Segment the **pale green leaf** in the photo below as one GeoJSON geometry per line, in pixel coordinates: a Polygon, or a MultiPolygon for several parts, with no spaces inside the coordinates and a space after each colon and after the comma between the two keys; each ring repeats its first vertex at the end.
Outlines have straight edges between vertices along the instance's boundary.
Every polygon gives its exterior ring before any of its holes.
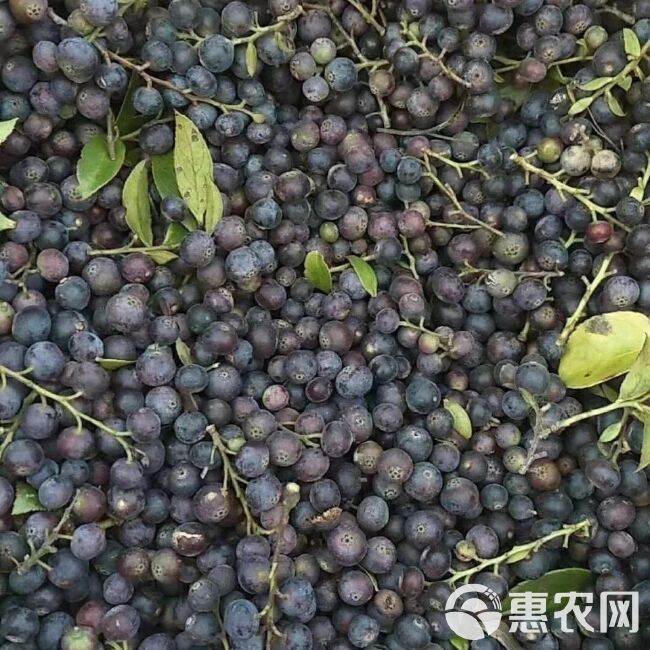
{"type": "Polygon", "coordinates": [[[623,400],[634,400],[642,398],[646,396],[650,393],[650,339],[647,334],[640,352],[625,377],[621,385],[619,392],[619,398],[623,400]]]}
{"type": "Polygon", "coordinates": [[[519,391],[530,410],[538,417],[540,413],[540,409],[538,404],[535,398],[528,390],[520,388],[519,391]]]}
{"type": "Polygon", "coordinates": [[[257,69],[258,58],[256,46],[254,41],[249,41],[246,48],[245,59],[247,73],[252,77],[255,73],[257,69]]]}
{"type": "Polygon", "coordinates": [[[609,380],[626,372],[631,368],[645,342],[646,334],[650,333],[650,319],[642,313],[627,311],[604,314],[592,317],[580,324],[570,336],[559,365],[559,376],[568,388],[587,388],[609,380]]]}
{"type": "Polygon", "coordinates": [[[123,194],[123,202],[126,209],[126,221],[132,231],[145,246],[153,246],[152,222],[148,188],[148,175],[146,161],[141,161],[133,168],[124,185],[123,194]]]}
{"type": "Polygon", "coordinates": [[[623,31],[624,47],[626,54],[632,57],[636,58],[640,56],[641,52],[641,48],[639,40],[636,34],[633,30],[628,28],[624,28],[623,31]]]}
{"type": "Polygon", "coordinates": [[[599,442],[604,443],[612,442],[613,440],[617,439],[620,433],[621,429],[621,421],[610,424],[599,436],[599,442]]]}
{"type": "Polygon", "coordinates": [[[470,439],[472,434],[472,426],[471,421],[466,411],[461,405],[454,401],[446,398],[443,403],[444,407],[452,416],[454,430],[465,439],[470,439]]]}
{"type": "Polygon", "coordinates": [[[593,102],[595,98],[594,96],[587,96],[575,102],[570,108],[567,115],[575,115],[583,112],[588,109],[593,102]]]}
{"type": "Polygon", "coordinates": [[[177,355],[180,361],[184,365],[191,365],[193,362],[191,351],[189,347],[183,340],[179,338],[176,342],[175,347],[177,355]]]}
{"type": "Polygon", "coordinates": [[[638,470],[642,470],[650,465],[650,416],[645,415],[642,421],[643,423],[643,436],[641,452],[638,466],[638,470]]]}
{"type": "Polygon", "coordinates": [[[643,201],[645,192],[643,187],[639,186],[637,186],[631,190],[630,195],[633,198],[639,201],[643,201]]]}
{"type": "Polygon", "coordinates": [[[606,92],[605,97],[609,110],[615,115],[619,117],[625,117],[625,112],[618,99],[610,92],[606,92]]]}
{"type": "Polygon", "coordinates": [[[311,283],[314,287],[326,293],[330,292],[332,288],[332,280],[330,271],[321,253],[317,251],[310,251],[307,255],[304,261],[305,276],[311,283]]]}
{"type": "Polygon", "coordinates": [[[617,83],[617,85],[625,91],[627,91],[631,88],[632,84],[632,78],[627,76],[620,79],[617,83]]]}
{"type": "Polygon", "coordinates": [[[13,220],[0,213],[0,231],[10,230],[16,228],[16,221],[13,220]]]}
{"type": "Polygon", "coordinates": [[[592,80],[583,84],[579,84],[579,89],[587,91],[594,91],[598,90],[602,88],[612,81],[612,77],[600,77],[592,80]]]}
{"type": "Polygon", "coordinates": [[[352,255],[347,258],[356,274],[361,284],[368,294],[374,298],[377,294],[378,286],[376,273],[370,264],[358,256],[352,255]]]}
{"type": "Polygon", "coordinates": [[[528,558],[531,554],[531,549],[519,549],[517,550],[513,550],[508,556],[506,560],[506,564],[514,564],[522,561],[528,558]]]}
{"type": "Polygon", "coordinates": [[[212,180],[213,179],[207,179],[207,202],[204,227],[205,231],[209,234],[213,234],[219,223],[223,217],[224,208],[223,205],[223,201],[220,190],[212,180]]]}
{"type": "Polygon", "coordinates": [[[145,253],[158,264],[163,265],[178,258],[178,255],[171,251],[159,250],[152,250],[145,253]]]}
{"type": "Polygon", "coordinates": [[[181,196],[200,225],[203,225],[208,202],[208,194],[213,178],[213,164],[208,147],[200,131],[192,121],[180,113],[176,112],[175,120],[176,128],[175,132],[174,163],[176,179],[181,196]]]}
{"type": "Polygon", "coordinates": [[[171,223],[168,227],[163,241],[163,245],[171,247],[178,246],[183,240],[188,233],[187,229],[182,224],[176,223],[171,223]]]}
{"type": "Polygon", "coordinates": [[[12,119],[3,121],[0,121],[0,144],[4,143],[15,128],[15,127],[19,120],[17,117],[12,119]]]}
{"type": "Polygon", "coordinates": [[[19,481],[15,487],[15,493],[12,511],[12,515],[20,515],[38,511],[46,510],[39,501],[37,491],[25,482],[19,481]]]}
{"type": "Polygon", "coordinates": [[[560,610],[566,603],[566,599],[561,598],[556,602],[555,598],[556,594],[585,591],[593,580],[593,575],[588,569],[578,568],[566,568],[548,572],[540,578],[521,582],[510,589],[509,594],[502,604],[502,611],[506,613],[510,612],[512,607],[512,594],[533,593],[541,596],[546,594],[546,604],[543,611],[548,615],[560,610]]]}
{"type": "Polygon", "coordinates": [[[153,181],[161,198],[166,198],[170,196],[179,196],[180,194],[176,180],[176,175],[174,167],[174,153],[171,151],[164,154],[152,156],[151,160],[153,181]]]}
{"type": "Polygon", "coordinates": [[[590,392],[611,402],[614,402],[619,397],[616,391],[608,385],[604,383],[590,388],[590,392]]]}
{"type": "Polygon", "coordinates": [[[123,367],[134,364],[135,360],[118,359],[102,358],[97,358],[97,363],[105,369],[108,370],[116,370],[123,367]]]}
{"type": "Polygon", "coordinates": [[[119,172],[124,162],[126,151],[126,145],[118,139],[114,143],[114,155],[111,157],[106,136],[100,134],[91,138],[82,149],[76,172],[79,185],[80,198],[86,199],[110,182],[119,172]]]}

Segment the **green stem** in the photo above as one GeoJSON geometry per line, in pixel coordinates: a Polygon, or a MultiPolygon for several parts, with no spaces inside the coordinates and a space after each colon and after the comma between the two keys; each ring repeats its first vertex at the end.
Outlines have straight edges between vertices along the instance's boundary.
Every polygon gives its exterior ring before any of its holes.
{"type": "Polygon", "coordinates": [[[419,275],[417,271],[416,264],[416,260],[410,251],[408,243],[408,239],[404,235],[400,235],[400,239],[402,240],[404,254],[408,260],[408,267],[412,274],[415,279],[419,279],[419,275]]]}
{"type": "Polygon", "coordinates": [[[346,2],[356,9],[362,16],[368,24],[372,25],[379,34],[383,36],[385,32],[384,27],[379,24],[372,13],[368,12],[357,0],[346,0],[346,2]]]}
{"type": "Polygon", "coordinates": [[[612,273],[608,271],[609,266],[615,254],[611,252],[602,262],[598,271],[592,282],[589,283],[577,307],[572,314],[567,320],[557,340],[557,345],[563,347],[571,334],[581,319],[589,301],[600,284],[612,273]]]}
{"type": "Polygon", "coordinates": [[[536,552],[545,544],[557,538],[564,537],[566,545],[570,536],[580,532],[588,534],[591,526],[590,520],[585,519],[575,524],[563,526],[561,529],[552,532],[536,540],[520,545],[515,546],[510,549],[498,557],[486,559],[481,561],[475,566],[465,570],[456,572],[446,581],[451,586],[460,581],[466,581],[474,575],[492,567],[498,567],[504,563],[513,563],[519,560],[513,558],[519,558],[523,559],[532,553],[536,552]]]}
{"type": "Polygon", "coordinates": [[[609,404],[583,412],[562,420],[542,431],[545,436],[555,433],[584,420],[601,415],[615,410],[641,406],[639,402],[634,400],[629,401],[623,400],[618,400],[609,404]]]}
{"type": "Polygon", "coordinates": [[[104,423],[94,418],[79,410],[72,404],[72,400],[82,396],[84,393],[76,393],[70,396],[63,396],[49,390],[29,379],[24,375],[25,371],[17,372],[10,369],[0,364],[0,374],[5,380],[8,377],[21,383],[27,387],[32,391],[43,397],[59,404],[71,414],[75,419],[78,425],[81,426],[82,421],[87,423],[105,432],[117,441],[125,452],[126,456],[129,461],[133,460],[135,453],[135,449],[124,439],[130,434],[127,432],[120,432],[108,426],[104,423]]]}
{"type": "MultiPolygon", "coordinates": [[[[351,267],[351,265],[348,261],[347,263],[332,267],[329,269],[331,273],[336,273],[341,272],[351,267]]],[[[371,254],[362,257],[361,259],[365,261],[375,261],[375,255],[371,254]]]]}
{"type": "Polygon", "coordinates": [[[31,392],[23,401],[21,408],[11,424],[7,429],[0,427],[0,431],[4,431],[4,437],[0,446],[0,458],[1,460],[7,447],[13,440],[16,432],[22,423],[24,415],[27,409],[34,401],[37,395],[35,392],[31,392]]]}
{"type": "Polygon", "coordinates": [[[249,35],[232,39],[233,45],[238,45],[256,41],[259,38],[265,34],[281,30],[287,23],[291,22],[300,16],[303,12],[303,8],[299,5],[288,13],[278,18],[276,22],[266,26],[262,26],[255,28],[253,33],[249,35]]]}
{"type": "Polygon", "coordinates": [[[92,250],[87,254],[90,256],[107,256],[134,253],[135,252],[148,253],[158,251],[165,251],[172,252],[178,248],[178,246],[158,245],[160,246],[138,247],[129,247],[129,246],[112,249],[98,249],[92,250]]]}
{"type": "Polygon", "coordinates": [[[555,188],[561,195],[568,194],[572,196],[588,210],[593,218],[599,216],[609,221],[629,233],[629,228],[610,215],[614,208],[604,208],[594,202],[586,196],[586,190],[572,187],[547,171],[532,164],[524,157],[517,154],[513,154],[510,159],[529,174],[534,174],[543,179],[555,188]]]}

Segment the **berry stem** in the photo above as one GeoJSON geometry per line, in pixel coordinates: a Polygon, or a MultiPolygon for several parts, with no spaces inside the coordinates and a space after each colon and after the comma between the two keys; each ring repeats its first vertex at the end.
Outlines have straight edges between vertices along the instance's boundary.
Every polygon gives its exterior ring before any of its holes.
{"type": "Polygon", "coordinates": [[[583,533],[588,536],[591,527],[591,523],[587,518],[575,524],[565,525],[560,529],[552,532],[536,540],[520,545],[515,546],[510,549],[498,557],[483,560],[475,566],[465,570],[456,572],[446,581],[451,587],[460,581],[467,581],[474,575],[492,567],[498,568],[502,563],[512,564],[527,558],[532,553],[536,552],[543,546],[554,539],[564,537],[564,541],[565,547],[568,542],[569,537],[577,533],[583,533]]]}
{"type": "Polygon", "coordinates": [[[288,13],[279,17],[276,22],[266,26],[260,26],[255,28],[253,33],[249,35],[232,39],[233,45],[238,45],[256,41],[259,38],[265,34],[281,30],[285,25],[287,23],[291,22],[300,16],[303,12],[303,7],[299,5],[288,13]]]}
{"type": "Polygon", "coordinates": [[[261,528],[254,518],[247,503],[245,495],[241,489],[241,485],[244,481],[233,467],[229,457],[229,452],[219,433],[214,425],[209,425],[206,430],[212,440],[215,450],[218,452],[222,462],[223,474],[223,486],[222,490],[225,494],[228,490],[228,484],[231,484],[234,493],[242,509],[246,520],[247,534],[268,534],[268,532],[261,528]]]}
{"type": "Polygon", "coordinates": [[[112,249],[97,249],[89,251],[88,256],[108,256],[133,253],[136,252],[140,252],[146,254],[150,252],[161,251],[165,251],[172,252],[178,248],[178,246],[158,245],[160,246],[138,247],[131,247],[129,246],[112,249]]]}
{"type": "Polygon", "coordinates": [[[20,372],[14,371],[0,364],[0,376],[5,382],[8,377],[21,383],[37,394],[43,397],[59,404],[71,414],[75,419],[79,428],[82,426],[82,422],[86,422],[94,427],[103,431],[109,435],[117,441],[123,449],[129,461],[133,461],[136,451],[125,439],[130,434],[127,432],[120,432],[110,427],[98,420],[77,409],[72,402],[76,398],[81,397],[84,393],[77,393],[67,396],[57,394],[47,389],[26,377],[31,372],[31,368],[20,372]]]}
{"type": "Polygon", "coordinates": [[[237,104],[227,104],[208,98],[200,97],[192,93],[188,90],[180,90],[170,82],[154,76],[146,72],[142,65],[138,65],[131,60],[102,47],[96,46],[107,61],[114,61],[121,64],[126,68],[135,71],[145,82],[148,86],[155,85],[172,90],[179,93],[194,104],[200,103],[211,104],[225,113],[234,112],[240,112],[246,114],[256,123],[263,123],[265,120],[262,114],[251,111],[246,108],[244,102],[237,104]]]}
{"type": "Polygon", "coordinates": [[[573,187],[560,180],[554,175],[549,172],[530,163],[528,159],[517,154],[513,154],[510,159],[513,161],[528,174],[534,174],[543,179],[551,185],[559,192],[561,196],[568,194],[572,196],[586,208],[590,213],[593,219],[600,216],[629,233],[629,228],[610,215],[614,208],[605,208],[595,203],[585,195],[586,190],[573,187]]]}
{"type": "Polygon", "coordinates": [[[363,5],[355,0],[346,0],[346,2],[356,9],[366,21],[370,25],[372,25],[379,34],[383,36],[385,32],[385,28],[377,22],[373,14],[375,6],[373,6],[373,12],[368,12],[363,5]]]}
{"type": "Polygon", "coordinates": [[[618,400],[609,404],[580,413],[560,421],[543,431],[546,437],[551,434],[557,432],[581,421],[607,413],[615,410],[633,407],[639,408],[644,406],[635,400],[630,401],[622,400],[618,400]]]}
{"type": "Polygon", "coordinates": [[[69,519],[75,504],[77,497],[76,493],[69,504],[63,512],[56,526],[48,533],[40,546],[36,549],[31,540],[29,540],[30,554],[25,557],[22,562],[16,564],[16,569],[19,574],[25,573],[35,566],[38,565],[49,571],[50,567],[44,562],[44,557],[57,550],[54,544],[65,536],[61,535],[61,531],[69,519]]]}
{"type": "MultiPolygon", "coordinates": [[[[613,273],[608,270],[610,264],[615,254],[611,252],[603,261],[599,269],[592,282],[588,283],[585,291],[577,307],[573,313],[567,320],[557,340],[557,345],[563,347],[581,319],[590,299],[601,283],[613,273]]],[[[582,278],[587,282],[586,278],[582,278]]]]}
{"type": "Polygon", "coordinates": [[[16,416],[8,427],[0,426],[0,432],[4,432],[4,437],[0,446],[0,461],[7,447],[13,440],[16,432],[21,424],[26,410],[34,401],[37,395],[33,390],[23,401],[21,408],[16,416]]]}
{"type": "Polygon", "coordinates": [[[408,264],[406,266],[410,271],[415,279],[419,279],[419,275],[417,271],[416,263],[416,259],[410,251],[407,237],[403,235],[399,235],[403,245],[403,250],[404,254],[408,260],[408,264]]]}

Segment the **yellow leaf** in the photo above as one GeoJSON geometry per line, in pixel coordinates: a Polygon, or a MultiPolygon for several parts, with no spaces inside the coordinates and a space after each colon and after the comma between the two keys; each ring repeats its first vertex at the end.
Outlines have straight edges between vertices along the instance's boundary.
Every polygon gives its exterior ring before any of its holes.
{"type": "Polygon", "coordinates": [[[0,144],[2,144],[9,136],[13,131],[15,127],[19,120],[17,117],[12,119],[3,121],[0,121],[0,144]]]}
{"type": "Polygon", "coordinates": [[[650,417],[646,416],[643,421],[643,436],[642,447],[639,461],[638,470],[641,470],[650,465],[650,417]]]}
{"type": "Polygon", "coordinates": [[[621,375],[629,370],[643,347],[646,336],[650,331],[650,318],[638,312],[624,311],[599,315],[588,319],[579,325],[569,338],[559,366],[559,376],[568,388],[587,388],[621,375]]]}
{"type": "Polygon", "coordinates": [[[245,58],[246,67],[248,74],[252,77],[255,73],[257,69],[258,58],[257,51],[254,41],[250,41],[247,45],[246,49],[245,58]]]}

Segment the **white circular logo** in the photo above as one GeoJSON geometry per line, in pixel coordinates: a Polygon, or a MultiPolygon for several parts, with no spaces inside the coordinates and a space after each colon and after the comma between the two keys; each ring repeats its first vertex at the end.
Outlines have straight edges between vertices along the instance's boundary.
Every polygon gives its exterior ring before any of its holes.
{"type": "Polygon", "coordinates": [[[445,618],[452,631],[460,637],[467,640],[479,640],[490,636],[497,630],[502,618],[500,599],[496,593],[488,587],[481,584],[466,584],[455,590],[449,597],[445,605],[445,618]]]}

